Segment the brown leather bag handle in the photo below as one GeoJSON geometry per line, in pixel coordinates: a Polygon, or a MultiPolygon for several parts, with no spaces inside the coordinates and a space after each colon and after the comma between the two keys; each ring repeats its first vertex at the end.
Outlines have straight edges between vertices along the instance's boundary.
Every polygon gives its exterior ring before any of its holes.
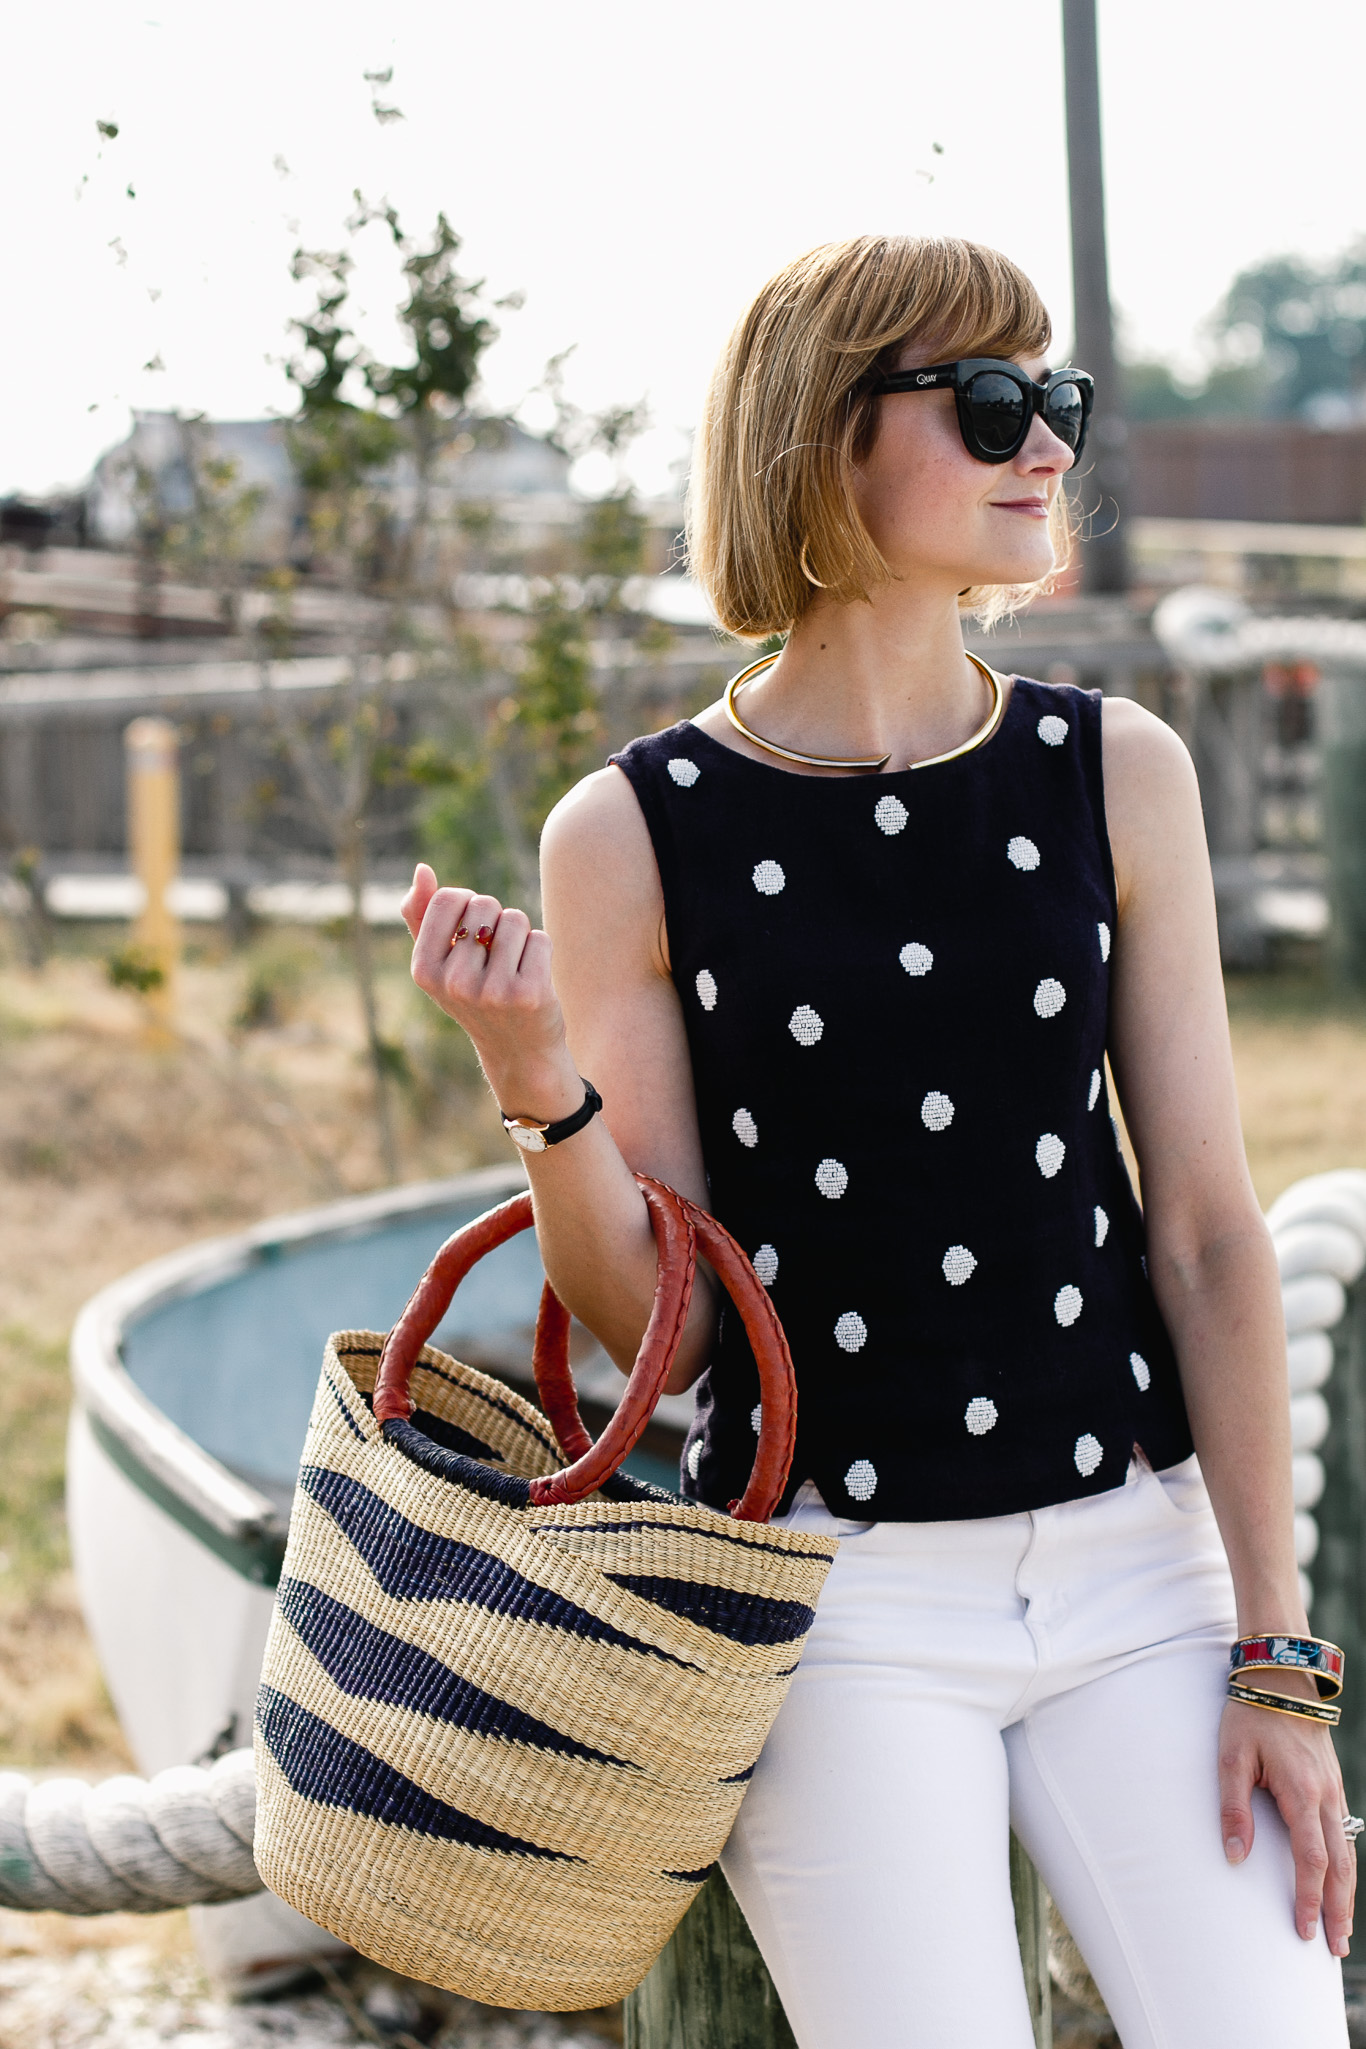
{"type": "MultiPolygon", "coordinates": [[[[767,1521],[781,1496],[795,1447],[796,1389],[790,1354],[772,1303],[736,1240],[704,1211],[652,1177],[637,1175],[656,1237],[658,1269],[651,1314],[635,1364],[613,1418],[595,1445],[581,1421],[568,1356],[569,1315],[547,1281],[540,1301],[533,1360],[541,1402],[571,1466],[530,1482],[531,1500],[541,1505],[584,1499],[616,1472],[643,1432],[662,1392],[686,1323],[699,1244],[740,1312],[759,1369],[762,1409],[756,1462],[744,1496],[729,1509],[738,1519],[767,1521]]],[[[480,1257],[533,1223],[531,1195],[522,1193],[466,1225],[440,1248],[385,1342],[375,1388],[374,1412],[378,1421],[407,1420],[414,1408],[407,1389],[418,1354],[448,1309],[456,1288],[480,1257]]]]}

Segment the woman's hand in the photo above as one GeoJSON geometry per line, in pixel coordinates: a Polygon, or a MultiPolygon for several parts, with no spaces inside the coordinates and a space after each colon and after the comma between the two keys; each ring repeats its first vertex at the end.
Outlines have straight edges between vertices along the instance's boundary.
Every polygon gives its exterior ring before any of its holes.
{"type": "Polygon", "coordinates": [[[1333,1955],[1345,1958],[1352,1929],[1357,1857],[1340,1824],[1347,1811],[1339,1767],[1327,1726],[1240,1702],[1228,1701],[1222,1717],[1219,1752],[1221,1822],[1229,1862],[1241,1863],[1252,1847],[1253,1823],[1250,1792],[1257,1785],[1272,1793],[1289,1830],[1295,1865],[1295,1920],[1298,1933],[1307,1941],[1315,1935],[1321,1906],[1326,1938],[1333,1955]]]}
{"type": "Polygon", "coordinates": [[[561,1010],[551,979],[551,943],[545,931],[535,930],[523,910],[503,908],[496,898],[461,888],[439,888],[432,868],[420,863],[402,906],[402,915],[415,942],[411,969],[415,983],[469,1033],[499,1104],[508,1115],[530,1115],[547,1122],[572,1113],[582,1101],[583,1089],[568,1053],[561,1010]]]}

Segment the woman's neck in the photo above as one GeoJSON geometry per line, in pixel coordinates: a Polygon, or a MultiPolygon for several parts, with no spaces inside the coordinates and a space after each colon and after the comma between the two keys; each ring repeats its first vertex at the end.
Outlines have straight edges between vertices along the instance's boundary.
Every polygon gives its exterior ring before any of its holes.
{"type": "Polygon", "coordinates": [[[904,590],[879,593],[873,603],[837,605],[820,598],[791,634],[779,660],[743,691],[742,713],[747,724],[771,740],[807,753],[844,758],[890,756],[886,766],[893,771],[958,747],[980,727],[992,704],[988,685],[964,654],[957,602],[937,596],[920,601],[904,590]]]}

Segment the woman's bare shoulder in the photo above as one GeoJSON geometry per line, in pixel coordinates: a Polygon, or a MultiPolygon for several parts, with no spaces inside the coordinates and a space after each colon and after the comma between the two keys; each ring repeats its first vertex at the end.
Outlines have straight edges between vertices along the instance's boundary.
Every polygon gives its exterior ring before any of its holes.
{"type": "Polygon", "coordinates": [[[1115,696],[1102,699],[1102,750],[1108,800],[1111,782],[1126,787],[1137,779],[1157,777],[1185,784],[1194,775],[1189,753],[1174,729],[1133,700],[1115,696]]]}
{"type": "Polygon", "coordinates": [[[1102,709],[1102,744],[1106,818],[1122,908],[1134,885],[1161,879],[1169,886],[1182,872],[1208,879],[1208,864],[1199,789],[1191,756],[1177,732],[1133,700],[1106,697],[1102,709]]]}
{"type": "Polygon", "coordinates": [[[588,775],[559,800],[546,819],[541,838],[542,860],[551,859],[558,865],[601,860],[634,862],[643,856],[650,871],[654,869],[653,852],[644,816],[626,775],[613,765],[588,775]]]}
{"type": "Polygon", "coordinates": [[[662,890],[648,826],[627,776],[611,765],[584,778],[561,799],[548,816],[541,836],[541,872],[547,917],[555,910],[563,922],[579,929],[584,920],[613,923],[641,915],[648,919],[652,938],[663,908],[662,890]]]}

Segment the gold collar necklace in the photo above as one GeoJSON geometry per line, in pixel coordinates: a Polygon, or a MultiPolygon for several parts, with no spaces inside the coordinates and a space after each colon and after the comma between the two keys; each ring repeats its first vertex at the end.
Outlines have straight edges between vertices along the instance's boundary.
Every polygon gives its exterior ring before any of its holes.
{"type": "MultiPolygon", "coordinates": [[[[784,747],[761,736],[744,722],[735,704],[736,692],[779,659],[780,651],[762,658],[731,679],[724,692],[724,711],[733,727],[756,746],[785,760],[806,766],[854,771],[877,771],[890,759],[890,752],[876,758],[840,758],[815,756],[784,747]]],[[[1003,682],[994,670],[968,653],[967,658],[983,677],[992,693],[992,707],[984,724],[958,747],[923,761],[910,764],[913,769],[927,768],[953,760],[984,744],[997,729],[1004,711],[1005,697],[1003,682]]]]}

